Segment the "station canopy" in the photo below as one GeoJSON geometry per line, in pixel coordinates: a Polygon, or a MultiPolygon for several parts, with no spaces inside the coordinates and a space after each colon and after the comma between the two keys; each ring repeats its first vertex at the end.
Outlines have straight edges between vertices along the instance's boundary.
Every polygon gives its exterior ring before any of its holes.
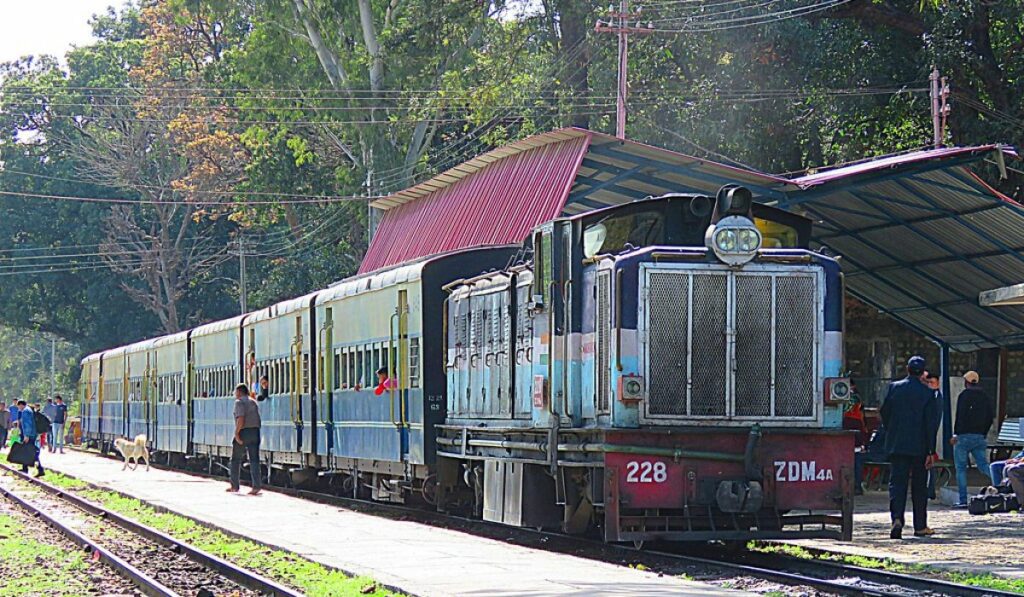
{"type": "Polygon", "coordinates": [[[1006,159],[1017,157],[1011,149],[997,145],[945,148],[893,155],[791,178],[751,171],[581,129],[569,128],[536,135],[493,150],[410,188],[371,203],[384,213],[359,271],[363,273],[425,256],[469,247],[523,242],[533,227],[553,218],[673,192],[715,193],[722,184],[741,184],[751,189],[759,201],[801,213],[815,220],[812,246],[840,257],[849,293],[935,341],[961,351],[992,347],[1024,345],[1024,306],[982,307],[978,292],[1024,282],[1024,207],[987,185],[971,168],[987,160],[1003,168],[1006,159]]]}

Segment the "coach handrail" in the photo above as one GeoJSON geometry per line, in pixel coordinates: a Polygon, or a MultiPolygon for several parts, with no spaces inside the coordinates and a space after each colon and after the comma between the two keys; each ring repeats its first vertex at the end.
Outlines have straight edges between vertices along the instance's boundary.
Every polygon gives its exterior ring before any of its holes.
{"type": "Polygon", "coordinates": [[[548,294],[551,298],[551,304],[547,306],[548,312],[548,348],[549,352],[548,365],[547,388],[548,394],[547,401],[549,414],[555,415],[553,390],[554,372],[555,317],[554,298],[557,285],[556,280],[549,283],[548,294]]]}
{"type": "MultiPolygon", "coordinates": [[[[395,419],[395,398],[394,394],[395,384],[391,382],[390,370],[392,363],[389,362],[387,366],[389,370],[387,372],[388,387],[387,388],[389,394],[390,410],[390,416],[392,424],[397,428],[401,428],[401,424],[395,419]]],[[[395,339],[395,319],[400,317],[397,305],[396,308],[390,319],[389,330],[389,351],[388,355],[390,360],[391,355],[395,353],[394,347],[395,339]]]]}
{"type": "Polygon", "coordinates": [[[563,316],[564,320],[563,341],[563,386],[562,390],[564,415],[571,417],[569,395],[569,385],[570,369],[569,364],[571,360],[571,319],[572,315],[571,310],[570,303],[572,287],[572,280],[570,279],[565,281],[563,288],[563,316]]]}
{"type": "Polygon", "coordinates": [[[333,321],[329,320],[324,322],[320,332],[322,340],[319,345],[321,350],[322,360],[319,368],[318,391],[317,403],[320,422],[326,426],[331,421],[326,416],[327,408],[321,409],[321,404],[328,406],[328,393],[333,394],[334,384],[334,367],[333,338],[328,346],[329,331],[333,331],[333,321]]]}
{"type": "Polygon", "coordinates": [[[448,333],[449,299],[446,296],[442,304],[442,346],[443,348],[441,361],[443,368],[442,374],[446,379],[448,370],[455,367],[458,361],[457,357],[450,367],[447,361],[448,333]]]}
{"type": "Polygon", "coordinates": [[[399,315],[399,346],[397,351],[394,355],[396,372],[398,377],[399,401],[399,418],[402,426],[406,427],[410,426],[406,418],[407,414],[407,398],[409,386],[408,370],[409,334],[408,326],[409,308],[407,302],[404,309],[400,310],[399,315]],[[402,344],[403,338],[406,344],[406,348],[403,356],[402,344]]]}
{"type": "Polygon", "coordinates": [[[296,418],[296,414],[298,398],[298,385],[299,381],[297,377],[298,363],[298,340],[294,338],[289,348],[289,358],[291,369],[291,373],[289,376],[289,397],[290,415],[292,422],[298,424],[300,421],[296,418]]]}

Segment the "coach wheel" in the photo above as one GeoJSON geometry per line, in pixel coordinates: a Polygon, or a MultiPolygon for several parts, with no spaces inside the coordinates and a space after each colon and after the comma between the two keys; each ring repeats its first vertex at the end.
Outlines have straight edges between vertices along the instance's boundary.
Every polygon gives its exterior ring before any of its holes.
{"type": "Polygon", "coordinates": [[[437,505],[437,495],[438,487],[437,480],[435,475],[430,475],[423,480],[420,490],[422,497],[427,504],[433,505],[437,505]]]}

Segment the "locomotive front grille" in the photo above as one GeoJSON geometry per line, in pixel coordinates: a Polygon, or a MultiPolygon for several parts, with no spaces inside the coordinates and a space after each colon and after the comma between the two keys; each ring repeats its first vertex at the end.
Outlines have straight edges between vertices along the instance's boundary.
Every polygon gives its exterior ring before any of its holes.
{"type": "Polygon", "coordinates": [[[819,291],[819,273],[810,267],[753,266],[739,272],[710,267],[701,269],[656,265],[645,267],[641,325],[641,352],[646,372],[648,392],[645,402],[645,417],[656,419],[695,417],[720,420],[766,418],[813,420],[817,414],[814,400],[819,383],[817,369],[823,297],[819,291]]]}

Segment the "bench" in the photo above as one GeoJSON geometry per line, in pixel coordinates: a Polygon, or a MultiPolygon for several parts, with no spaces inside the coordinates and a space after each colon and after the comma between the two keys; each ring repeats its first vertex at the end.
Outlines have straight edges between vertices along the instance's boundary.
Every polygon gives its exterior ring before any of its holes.
{"type": "Polygon", "coordinates": [[[1021,435],[1021,428],[1020,423],[1021,419],[1017,418],[1008,418],[1003,421],[995,442],[988,446],[990,451],[989,460],[991,462],[1002,460],[1024,447],[1024,436],[1021,435]]]}

